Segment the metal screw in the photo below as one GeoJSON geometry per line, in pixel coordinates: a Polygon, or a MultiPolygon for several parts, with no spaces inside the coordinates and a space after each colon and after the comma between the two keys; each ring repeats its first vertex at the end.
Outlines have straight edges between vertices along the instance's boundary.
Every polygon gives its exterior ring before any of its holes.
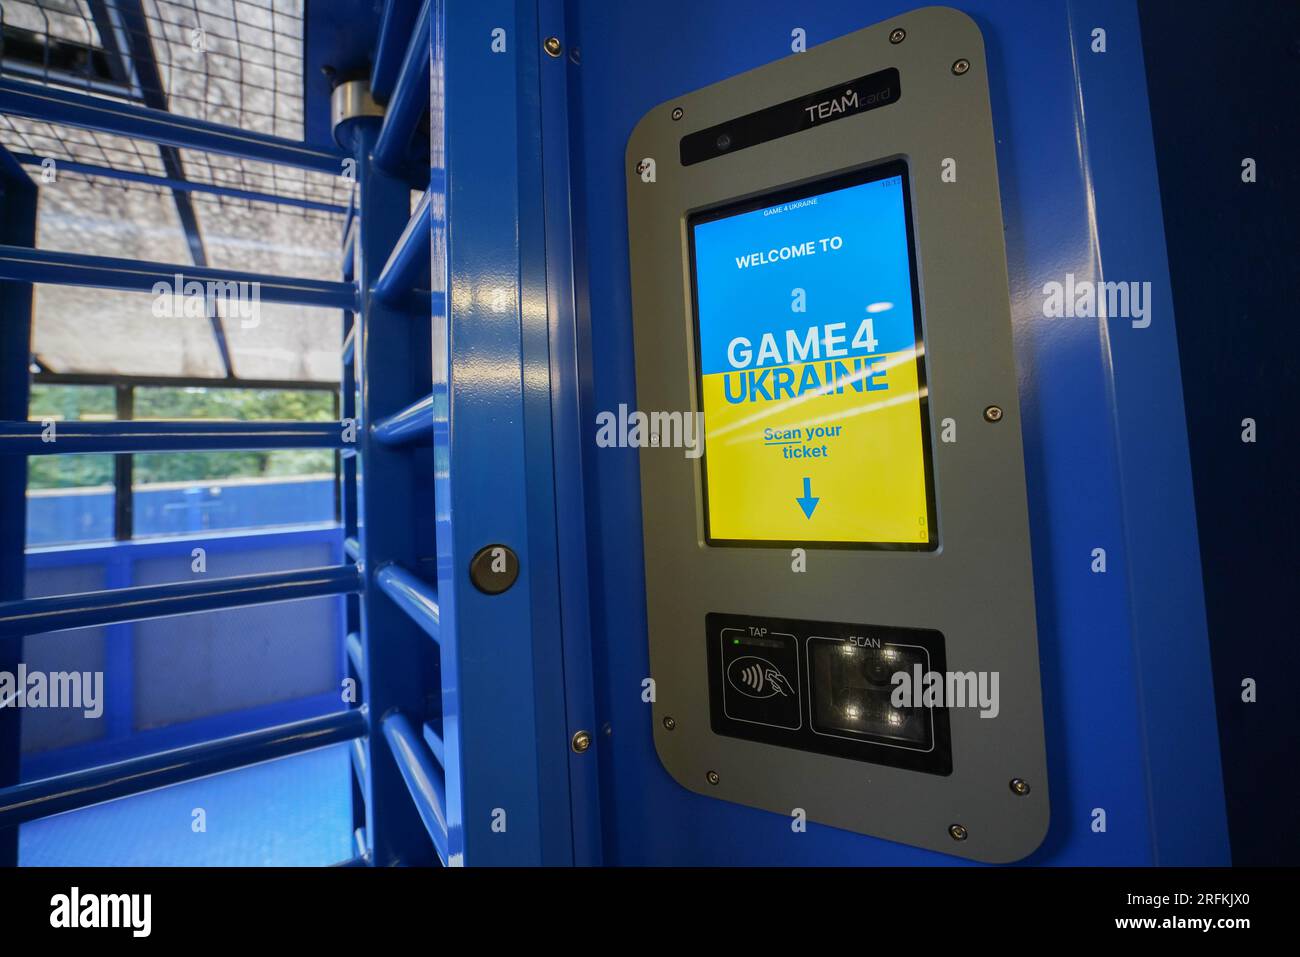
{"type": "Polygon", "coordinates": [[[708,782],[712,785],[718,785],[720,781],[720,775],[715,771],[709,770],[706,775],[708,782]]]}
{"type": "Polygon", "coordinates": [[[959,824],[953,824],[948,829],[950,836],[957,841],[963,841],[967,839],[968,835],[967,828],[959,824]]]}
{"type": "Polygon", "coordinates": [[[999,407],[995,405],[991,405],[984,410],[983,415],[984,419],[991,423],[999,422],[1003,417],[1003,410],[999,407]]]}
{"type": "Polygon", "coordinates": [[[1030,787],[1024,779],[1017,778],[1013,778],[1009,783],[1011,791],[1018,796],[1023,796],[1030,793],[1030,787]]]}
{"type": "Polygon", "coordinates": [[[552,57],[559,57],[562,53],[562,45],[558,37],[550,36],[544,42],[544,49],[546,53],[552,57]]]}
{"type": "Polygon", "coordinates": [[[970,62],[963,58],[955,61],[951,67],[953,74],[960,76],[968,72],[970,68],[970,62]]]}
{"type": "Polygon", "coordinates": [[[670,716],[664,716],[662,723],[664,728],[669,731],[675,730],[676,722],[674,718],[670,716]]]}
{"type": "Polygon", "coordinates": [[[901,28],[896,28],[890,33],[889,38],[891,44],[899,44],[906,38],[906,31],[901,28]]]}
{"type": "Polygon", "coordinates": [[[586,730],[576,732],[571,739],[571,746],[574,752],[579,754],[583,753],[589,749],[591,744],[591,736],[586,730]]]}
{"type": "Polygon", "coordinates": [[[681,107],[677,107],[672,110],[671,116],[674,121],[678,121],[682,119],[684,112],[681,107]]]}

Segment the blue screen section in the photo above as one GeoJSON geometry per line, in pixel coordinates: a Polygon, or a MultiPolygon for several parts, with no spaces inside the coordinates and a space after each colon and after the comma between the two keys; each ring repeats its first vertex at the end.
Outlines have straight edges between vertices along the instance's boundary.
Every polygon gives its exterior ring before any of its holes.
{"type": "Polygon", "coordinates": [[[803,341],[812,327],[825,342],[826,326],[843,322],[843,329],[830,329],[830,336],[843,336],[843,356],[878,355],[912,348],[915,343],[911,284],[902,177],[897,175],[694,225],[695,264],[702,375],[725,372],[737,368],[782,365],[789,357],[757,359],[762,336],[769,332],[784,351],[788,331],[803,341]],[[855,333],[867,317],[873,318],[875,349],[852,346],[855,333]],[[738,365],[739,350],[728,348],[740,336],[752,344],[752,358],[738,365]],[[798,288],[806,291],[805,311],[795,311],[798,288]]]}

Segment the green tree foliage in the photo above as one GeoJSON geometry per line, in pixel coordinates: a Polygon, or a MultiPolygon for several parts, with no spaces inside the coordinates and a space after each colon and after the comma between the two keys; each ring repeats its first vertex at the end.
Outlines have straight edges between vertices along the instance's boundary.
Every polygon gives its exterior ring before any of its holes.
{"type": "MultiPolygon", "coordinates": [[[[334,393],[321,390],[283,390],[139,386],[134,389],[134,419],[213,419],[247,421],[334,421],[334,393]]],[[[334,473],[336,453],[326,450],[269,450],[257,451],[187,452],[135,454],[133,477],[136,486],[164,482],[197,481],[334,473]]],[[[29,417],[35,421],[50,417],[61,420],[116,418],[114,388],[93,386],[36,385],[32,388],[29,417]]],[[[29,489],[62,488],[112,484],[113,455],[54,455],[29,458],[29,489]]]]}

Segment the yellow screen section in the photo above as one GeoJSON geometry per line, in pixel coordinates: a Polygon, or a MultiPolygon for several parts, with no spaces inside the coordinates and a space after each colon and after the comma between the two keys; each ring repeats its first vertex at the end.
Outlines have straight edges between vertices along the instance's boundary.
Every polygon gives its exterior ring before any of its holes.
{"type": "Polygon", "coordinates": [[[931,537],[928,527],[924,439],[915,351],[909,351],[845,360],[809,362],[708,374],[702,379],[710,539],[926,545],[931,537]]]}

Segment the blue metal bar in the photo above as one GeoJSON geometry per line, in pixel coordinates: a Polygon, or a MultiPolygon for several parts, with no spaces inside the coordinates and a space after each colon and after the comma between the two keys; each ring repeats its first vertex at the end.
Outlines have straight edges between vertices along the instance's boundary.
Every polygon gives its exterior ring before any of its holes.
{"type": "Polygon", "coordinates": [[[309,169],[335,174],[341,170],[342,153],[310,146],[300,142],[251,132],[159,110],[0,77],[0,113],[105,132],[182,148],[215,152],[263,162],[309,169]]]}
{"type": "MultiPolygon", "coordinates": [[[[282,195],[234,188],[214,183],[204,183],[149,174],[133,170],[119,169],[64,159],[57,159],[59,170],[126,181],[143,183],[185,192],[197,192],[280,205],[285,205],[317,211],[340,214],[345,214],[348,208],[344,206],[282,195]]],[[[18,163],[39,167],[44,157],[23,153],[12,153],[18,163]]]]}
{"type": "Polygon", "coordinates": [[[341,423],[194,421],[57,421],[47,426],[38,421],[0,421],[0,454],[37,455],[83,453],[312,448],[332,449],[344,446],[341,423]]]}
{"type": "Polygon", "coordinates": [[[192,281],[203,283],[256,283],[257,300],[327,308],[356,309],[358,296],[355,284],[342,282],[228,271],[204,266],[168,264],[0,245],[0,280],[94,287],[153,293],[156,284],[162,283],[177,294],[185,292],[178,285],[192,281]]]}
{"type": "Polygon", "coordinates": [[[355,279],[355,245],[353,241],[349,241],[344,243],[341,265],[341,272],[343,281],[350,282],[355,279]]]}
{"type": "Polygon", "coordinates": [[[375,438],[387,445],[393,446],[416,443],[431,444],[432,440],[434,396],[430,394],[395,414],[382,419],[372,427],[375,438]]]}
{"type": "Polygon", "coordinates": [[[370,862],[367,841],[364,827],[358,827],[353,831],[354,846],[357,851],[357,856],[356,860],[359,860],[361,866],[368,866],[370,862]]]}
{"type": "Polygon", "coordinates": [[[24,783],[0,789],[0,828],[6,827],[138,793],[361,737],[368,733],[366,714],[361,710],[353,709],[163,752],[24,783]]]}
{"type": "Polygon", "coordinates": [[[420,0],[388,0],[381,20],[370,80],[370,93],[376,102],[382,104],[387,103],[396,82],[406,52],[408,40],[415,28],[420,6],[420,0]]]}
{"type": "Polygon", "coordinates": [[[0,602],[0,636],[31,635],[69,629],[347,593],[359,591],[363,582],[357,565],[340,565],[204,580],[194,580],[84,593],[0,602]]]}
{"type": "Polygon", "coordinates": [[[354,537],[346,537],[343,544],[344,553],[348,558],[355,561],[360,559],[361,553],[361,547],[358,539],[354,537]]]}
{"type": "Polygon", "coordinates": [[[389,564],[378,569],[375,579],[381,590],[391,598],[395,604],[410,616],[419,627],[435,640],[439,641],[439,629],[440,613],[437,595],[434,587],[397,565],[389,564]]]}
{"type": "Polygon", "coordinates": [[[444,766],[445,754],[445,746],[441,735],[433,728],[431,724],[426,722],[423,727],[423,735],[426,743],[429,747],[430,751],[440,767],[444,766]]]}
{"type": "Polygon", "coordinates": [[[394,759],[408,788],[417,810],[428,831],[440,858],[444,865],[448,863],[448,850],[445,788],[440,769],[433,764],[427,749],[416,734],[405,716],[399,711],[393,711],[384,717],[381,724],[384,737],[388,743],[394,759]]]}
{"type": "Polygon", "coordinates": [[[375,285],[374,294],[388,305],[402,305],[417,289],[428,290],[430,282],[431,258],[430,259],[432,189],[426,189],[391,253],[375,285]]]}
{"type": "Polygon", "coordinates": [[[369,774],[367,753],[365,742],[359,738],[352,741],[350,752],[350,756],[353,773],[362,794],[368,794],[368,780],[369,774]]]}
{"type": "Polygon", "coordinates": [[[364,650],[359,635],[355,632],[350,632],[345,639],[347,653],[358,678],[363,678],[365,673],[364,662],[364,650]]]}
{"type": "Polygon", "coordinates": [[[352,365],[355,354],[355,350],[357,331],[358,326],[354,323],[344,339],[342,347],[342,362],[344,366],[352,365]]]}
{"type": "MultiPolygon", "coordinates": [[[[447,276],[446,310],[434,310],[435,480],[438,595],[443,614],[440,675],[443,686],[446,784],[451,815],[450,856],[475,866],[574,863],[573,814],[569,783],[570,727],[565,710],[558,547],[551,348],[572,348],[548,311],[546,214],[538,95],[538,70],[553,63],[542,52],[537,3],[483,0],[473,4],[447,3],[435,29],[431,156],[446,159],[447,223],[436,227],[434,276],[447,276]],[[475,588],[466,572],[472,555],[487,542],[509,542],[520,558],[520,578],[509,590],[489,598],[475,588]],[[500,25],[520,52],[516,72],[499,70],[472,40],[500,25]],[[484,807],[510,807],[509,835],[495,834],[476,819],[484,807]],[[512,370],[487,389],[461,386],[481,378],[483,369],[512,370]],[[478,293],[483,287],[502,290],[497,305],[478,293]],[[482,103],[493,103],[493,124],[481,122],[482,103]],[[512,703],[508,716],[499,705],[504,699],[512,703]],[[471,98],[452,94],[473,89],[471,98]]],[[[586,574],[569,564],[564,574],[586,574]]]]}
{"type": "Polygon", "coordinates": [[[424,0],[409,40],[398,77],[394,86],[373,153],[374,159],[381,170],[394,171],[402,168],[415,128],[428,109],[430,50],[430,0],[424,0]]]}

